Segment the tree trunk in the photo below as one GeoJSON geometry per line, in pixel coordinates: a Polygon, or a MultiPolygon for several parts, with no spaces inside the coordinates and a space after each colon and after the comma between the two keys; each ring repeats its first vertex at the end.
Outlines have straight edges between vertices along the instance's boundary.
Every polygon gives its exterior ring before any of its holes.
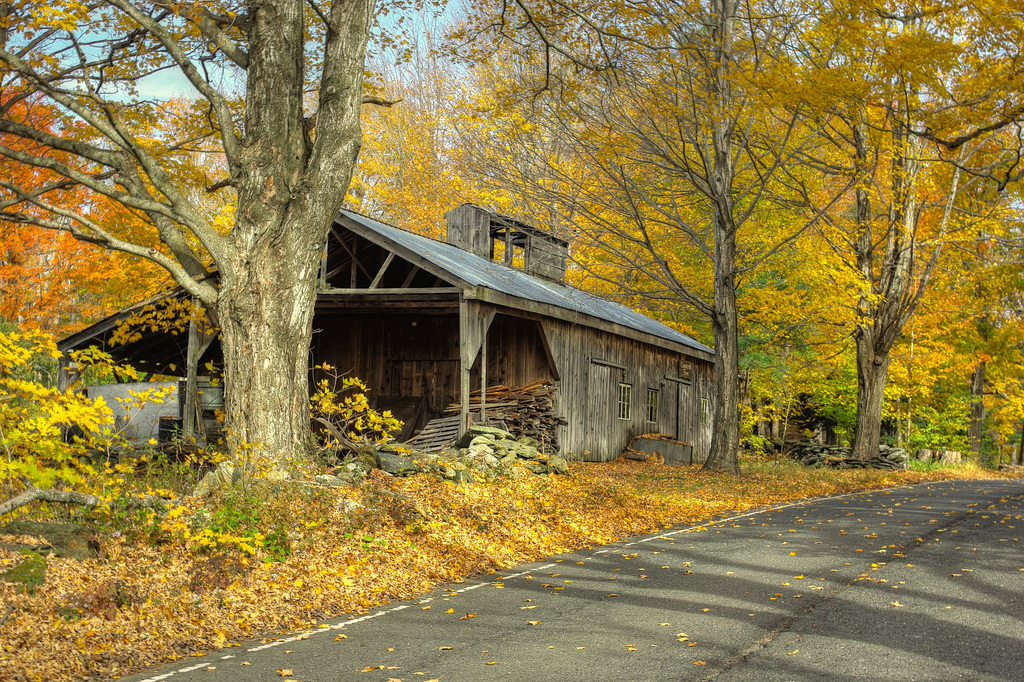
{"type": "Polygon", "coordinates": [[[288,466],[304,460],[313,451],[309,406],[309,355],[319,262],[326,237],[309,236],[304,240],[295,238],[297,227],[278,240],[258,246],[254,251],[238,258],[233,269],[235,281],[223,283],[218,304],[218,317],[221,328],[225,370],[225,406],[227,435],[233,452],[241,459],[250,451],[281,466],[288,466]]]}
{"type": "Polygon", "coordinates": [[[887,382],[890,357],[888,350],[880,351],[875,348],[872,331],[863,327],[857,331],[857,377],[858,381],[857,404],[857,414],[851,456],[863,460],[869,459],[878,455],[879,451],[882,411],[884,400],[884,390],[887,382]]]}
{"type": "Polygon", "coordinates": [[[714,426],[709,456],[705,462],[703,469],[739,474],[738,452],[739,448],[739,392],[737,319],[734,287],[720,286],[716,281],[716,313],[713,326],[715,349],[715,394],[712,418],[714,426]]]}
{"type": "Polygon", "coordinates": [[[714,203],[714,291],[715,301],[712,320],[715,349],[715,394],[711,448],[703,469],[739,474],[738,452],[739,446],[739,360],[736,296],[736,227],[733,197],[735,178],[732,138],[734,131],[731,90],[737,8],[735,0],[716,0],[713,6],[716,20],[715,33],[716,49],[714,70],[711,86],[716,107],[712,144],[714,162],[711,186],[711,197],[714,203]]]}
{"type": "Polygon", "coordinates": [[[1021,434],[1017,449],[1016,460],[1016,465],[1024,465],[1024,422],[1022,422],[1021,427],[1021,434]]]}
{"type": "Polygon", "coordinates": [[[983,398],[986,364],[984,361],[978,363],[977,367],[972,374],[971,383],[971,389],[972,401],[970,405],[969,437],[970,445],[970,451],[980,460],[982,453],[982,444],[985,409],[983,398]]]}

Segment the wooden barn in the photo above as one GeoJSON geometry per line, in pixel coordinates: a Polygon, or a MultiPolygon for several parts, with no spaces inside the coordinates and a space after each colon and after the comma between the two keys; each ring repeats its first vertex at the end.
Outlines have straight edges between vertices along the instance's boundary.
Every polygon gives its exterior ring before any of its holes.
{"type": "MultiPolygon", "coordinates": [[[[604,461],[616,458],[634,435],[659,432],[693,445],[693,460],[702,462],[710,447],[713,350],[687,336],[626,307],[563,284],[569,244],[538,229],[469,203],[447,213],[447,243],[428,238],[343,210],[333,225],[321,271],[321,288],[316,304],[312,350],[314,365],[325,362],[361,378],[371,390],[372,403],[407,421],[406,437],[444,414],[456,414],[458,426],[485,421],[514,403],[502,403],[505,388],[545,386],[557,417],[557,448],[566,458],[604,461]]],[[[135,342],[106,349],[148,371],[175,374],[187,365],[188,336],[150,332],[135,342]]],[[[128,309],[62,341],[61,351],[108,344],[112,332],[132,312],[128,309]]],[[[200,364],[220,354],[214,343],[200,353],[200,364]]]]}

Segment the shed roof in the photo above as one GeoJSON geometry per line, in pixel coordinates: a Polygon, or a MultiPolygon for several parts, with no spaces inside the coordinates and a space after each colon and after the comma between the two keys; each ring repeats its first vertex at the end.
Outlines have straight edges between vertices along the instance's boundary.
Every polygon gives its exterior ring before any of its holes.
{"type": "Polygon", "coordinates": [[[522,300],[540,303],[589,316],[685,346],[701,353],[713,354],[714,350],[690,337],[628,307],[571,287],[536,278],[522,271],[508,267],[468,252],[453,245],[409,232],[348,210],[341,210],[338,222],[362,236],[375,241],[373,235],[381,236],[392,246],[400,247],[408,258],[422,258],[435,266],[463,285],[482,287],[522,300]]]}

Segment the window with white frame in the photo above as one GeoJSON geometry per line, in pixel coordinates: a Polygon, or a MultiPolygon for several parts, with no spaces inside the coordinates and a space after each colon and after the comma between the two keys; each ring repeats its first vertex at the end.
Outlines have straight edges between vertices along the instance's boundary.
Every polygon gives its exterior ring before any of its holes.
{"type": "Polygon", "coordinates": [[[702,426],[709,424],[710,414],[710,402],[708,398],[700,398],[700,422],[702,426]]]}
{"type": "Polygon", "coordinates": [[[646,404],[647,422],[654,423],[658,422],[659,391],[656,389],[647,388],[646,404]]]}
{"type": "Polygon", "coordinates": [[[631,419],[631,384],[620,383],[618,395],[618,418],[621,420],[627,420],[631,419]]]}

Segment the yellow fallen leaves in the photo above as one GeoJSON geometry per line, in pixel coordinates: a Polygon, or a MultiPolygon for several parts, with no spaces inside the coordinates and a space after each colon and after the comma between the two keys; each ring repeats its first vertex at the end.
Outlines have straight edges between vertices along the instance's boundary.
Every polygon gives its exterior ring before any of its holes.
{"type": "MultiPolygon", "coordinates": [[[[123,667],[112,673],[112,660],[131,660],[139,666],[154,665],[193,650],[211,650],[265,631],[315,627],[327,617],[366,612],[384,602],[412,597],[475,572],[483,573],[673,525],[699,523],[711,517],[809,496],[836,494],[872,487],[878,488],[956,475],[956,469],[930,474],[862,471],[855,480],[838,471],[806,469],[797,465],[746,464],[743,479],[703,474],[700,470],[615,461],[608,464],[576,463],[572,477],[543,477],[456,486],[421,477],[401,479],[371,476],[361,488],[323,490],[312,500],[285,497],[274,513],[300,521],[291,557],[271,563],[237,554],[196,553],[172,536],[156,547],[139,528],[105,540],[109,558],[84,570],[78,561],[49,558],[46,582],[32,595],[19,595],[3,631],[4,640],[24,642],[0,661],[0,679],[19,677],[53,680],[124,675],[123,667]],[[130,604],[112,609],[112,617],[65,618],[58,609],[116,583],[130,604]],[[405,518],[414,508],[428,518],[417,526],[405,518]],[[371,536],[358,526],[366,518],[373,519],[371,536]]],[[[182,504],[181,519],[212,512],[192,498],[182,504]]],[[[0,549],[0,560],[17,560],[17,553],[0,549]]],[[[684,562],[683,575],[692,574],[690,562],[684,562]]]]}

